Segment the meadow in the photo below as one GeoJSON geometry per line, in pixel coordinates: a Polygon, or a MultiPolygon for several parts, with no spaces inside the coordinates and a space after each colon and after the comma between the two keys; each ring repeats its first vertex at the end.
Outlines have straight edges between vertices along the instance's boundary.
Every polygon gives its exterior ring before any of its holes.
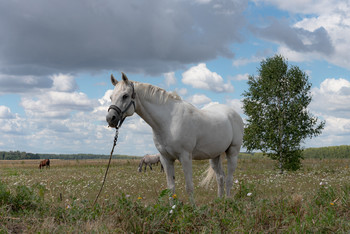
{"type": "Polygon", "coordinates": [[[200,187],[199,184],[208,165],[208,161],[195,161],[193,165],[196,206],[192,205],[188,202],[181,165],[176,162],[176,193],[173,197],[166,188],[165,174],[160,171],[160,166],[155,166],[153,171],[137,172],[139,160],[113,160],[107,178],[105,185],[96,205],[92,205],[101,185],[108,160],[51,160],[51,169],[38,170],[39,160],[0,161],[0,233],[114,233],[272,233],[319,233],[350,233],[350,159],[305,159],[301,170],[294,172],[288,172],[282,175],[278,173],[270,159],[258,157],[239,158],[238,167],[234,175],[233,198],[225,199],[216,199],[216,181],[207,188],[200,187]]]}

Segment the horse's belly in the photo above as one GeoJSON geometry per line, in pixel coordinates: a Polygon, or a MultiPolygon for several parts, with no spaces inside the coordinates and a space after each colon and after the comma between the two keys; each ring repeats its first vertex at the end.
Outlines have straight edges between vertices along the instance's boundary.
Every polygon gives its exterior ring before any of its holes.
{"type": "Polygon", "coordinates": [[[218,156],[222,153],[226,151],[229,147],[231,143],[231,138],[215,138],[208,141],[204,141],[198,142],[196,146],[193,150],[192,153],[192,157],[194,160],[198,160],[214,158],[218,156]]]}

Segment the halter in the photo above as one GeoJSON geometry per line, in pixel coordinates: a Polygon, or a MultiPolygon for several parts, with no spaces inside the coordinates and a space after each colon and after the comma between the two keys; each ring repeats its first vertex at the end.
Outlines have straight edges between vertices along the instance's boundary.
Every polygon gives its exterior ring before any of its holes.
{"type": "MultiPolygon", "coordinates": [[[[115,110],[120,117],[121,117],[127,112],[131,105],[133,105],[135,111],[135,103],[133,99],[135,99],[136,94],[134,90],[134,85],[131,81],[130,83],[132,88],[132,93],[131,97],[132,99],[125,109],[122,111],[118,106],[114,105],[110,105],[108,109],[108,113],[110,109],[111,109],[115,110]]],[[[126,117],[125,117],[124,118],[123,117],[116,128],[120,128],[126,117]]]]}

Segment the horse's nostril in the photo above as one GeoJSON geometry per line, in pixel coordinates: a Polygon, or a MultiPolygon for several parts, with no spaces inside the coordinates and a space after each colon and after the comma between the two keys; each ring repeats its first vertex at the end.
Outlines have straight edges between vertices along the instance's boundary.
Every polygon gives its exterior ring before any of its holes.
{"type": "Polygon", "coordinates": [[[115,116],[112,116],[111,120],[113,121],[117,118],[115,116]]]}

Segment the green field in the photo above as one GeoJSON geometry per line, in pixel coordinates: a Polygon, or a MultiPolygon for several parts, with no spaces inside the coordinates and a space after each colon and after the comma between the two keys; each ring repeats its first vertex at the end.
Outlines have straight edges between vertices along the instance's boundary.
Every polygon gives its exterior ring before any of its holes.
{"type": "Polygon", "coordinates": [[[267,158],[239,158],[238,167],[235,173],[233,195],[231,199],[216,199],[216,181],[207,189],[198,186],[209,161],[197,161],[193,164],[196,206],[189,204],[185,191],[184,179],[180,163],[176,163],[176,197],[172,199],[166,188],[165,174],[160,172],[159,166],[141,173],[137,172],[138,160],[114,160],[111,165],[105,186],[96,206],[91,206],[100,187],[108,160],[51,160],[51,169],[38,170],[38,160],[0,161],[0,232],[17,233],[27,232],[56,233],[108,233],[112,232],[155,233],[181,232],[192,233],[261,233],[280,232],[303,233],[309,232],[334,233],[350,233],[350,159],[308,159],[303,161],[303,168],[299,171],[280,175],[274,167],[274,162],[267,158]]]}

